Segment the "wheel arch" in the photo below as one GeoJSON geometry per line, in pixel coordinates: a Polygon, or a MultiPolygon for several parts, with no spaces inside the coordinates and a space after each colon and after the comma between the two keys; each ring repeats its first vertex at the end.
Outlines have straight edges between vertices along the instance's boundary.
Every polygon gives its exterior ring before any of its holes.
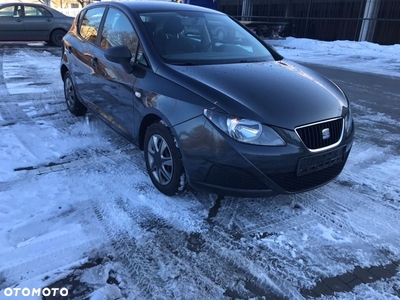
{"type": "Polygon", "coordinates": [[[64,80],[64,79],[66,72],[70,71],[69,70],[66,65],[62,64],[60,70],[62,80],[64,80]]]}
{"type": "Polygon", "coordinates": [[[142,120],[140,124],[138,135],[138,145],[140,150],[143,150],[144,148],[144,141],[147,128],[154,123],[160,122],[162,119],[159,115],[152,113],[148,114],[142,119],[142,120]]]}

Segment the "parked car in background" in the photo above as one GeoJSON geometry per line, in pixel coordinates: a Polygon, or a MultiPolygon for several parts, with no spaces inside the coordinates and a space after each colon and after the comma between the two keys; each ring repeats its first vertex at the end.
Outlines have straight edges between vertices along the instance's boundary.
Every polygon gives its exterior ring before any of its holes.
{"type": "Polygon", "coordinates": [[[158,190],[167,195],[173,195],[183,190],[187,183],[197,189],[217,194],[250,197],[297,193],[320,187],[334,179],[343,169],[352,147],[354,128],[349,101],[341,89],[325,77],[305,67],[285,59],[243,25],[223,13],[193,5],[186,5],[170,2],[136,2],[100,2],[86,6],[79,14],[64,39],[60,70],[67,107],[73,115],[82,116],[89,109],[115,130],[144,150],[144,158],[149,176],[158,190]],[[229,34],[221,39],[215,30],[222,24],[229,34]]]}
{"type": "Polygon", "coordinates": [[[45,41],[57,46],[61,46],[62,42],[62,38],[70,28],[74,19],[61,13],[56,10],[44,5],[31,3],[25,3],[18,2],[14,3],[10,3],[0,4],[0,41],[45,41]]]}

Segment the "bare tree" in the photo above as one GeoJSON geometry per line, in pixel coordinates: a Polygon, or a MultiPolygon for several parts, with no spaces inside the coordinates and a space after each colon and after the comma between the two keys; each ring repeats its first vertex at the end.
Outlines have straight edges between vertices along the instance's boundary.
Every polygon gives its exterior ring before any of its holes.
{"type": "Polygon", "coordinates": [[[81,5],[82,9],[88,1],[84,0],[75,0],[81,5]]]}

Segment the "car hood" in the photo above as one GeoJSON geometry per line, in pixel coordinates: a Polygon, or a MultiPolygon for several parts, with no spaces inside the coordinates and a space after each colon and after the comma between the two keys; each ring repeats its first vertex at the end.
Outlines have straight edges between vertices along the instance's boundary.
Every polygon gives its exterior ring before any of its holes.
{"type": "Polygon", "coordinates": [[[213,65],[189,66],[181,66],[169,65],[177,74],[173,80],[196,93],[212,103],[217,107],[234,116],[256,120],[266,124],[293,130],[297,126],[342,116],[343,108],[348,106],[347,99],[341,90],[333,83],[322,75],[307,68],[287,60],[282,61],[213,65]]]}

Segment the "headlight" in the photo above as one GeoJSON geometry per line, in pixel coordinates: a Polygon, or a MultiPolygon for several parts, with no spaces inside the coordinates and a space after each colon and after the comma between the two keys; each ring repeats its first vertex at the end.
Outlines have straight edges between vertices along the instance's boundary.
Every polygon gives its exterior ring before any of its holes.
{"type": "Polygon", "coordinates": [[[259,122],[246,119],[243,119],[216,112],[208,109],[204,109],[204,114],[209,120],[233,139],[243,143],[253,144],[257,145],[274,146],[282,146],[286,145],[285,141],[270,127],[263,125],[259,122]]]}
{"type": "Polygon", "coordinates": [[[352,130],[353,124],[353,120],[351,107],[349,103],[348,107],[348,111],[346,116],[345,117],[345,125],[346,137],[352,130]]]}

